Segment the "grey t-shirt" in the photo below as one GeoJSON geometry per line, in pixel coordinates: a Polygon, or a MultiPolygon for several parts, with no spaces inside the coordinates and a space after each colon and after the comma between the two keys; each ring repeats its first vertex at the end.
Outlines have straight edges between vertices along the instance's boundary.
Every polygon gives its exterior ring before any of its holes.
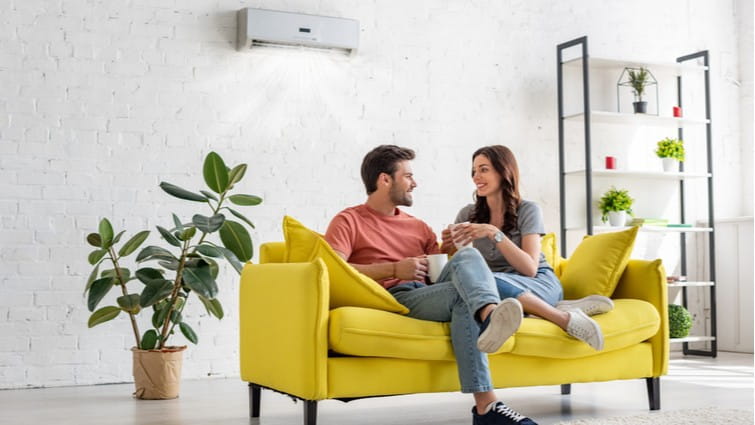
{"type": "MultiPolygon", "coordinates": [[[[530,201],[522,200],[518,209],[518,213],[517,226],[511,233],[507,235],[512,242],[521,248],[521,244],[522,236],[530,234],[538,234],[541,236],[545,234],[541,208],[535,203],[530,201]]],[[[483,256],[493,272],[518,273],[515,269],[504,257],[496,247],[495,242],[488,238],[482,238],[473,241],[473,246],[478,249],[483,256]]],[[[474,209],[474,204],[469,204],[460,210],[455,220],[455,223],[469,221],[471,215],[474,209]]],[[[541,252],[538,268],[550,267],[545,258],[544,254],[541,252]]]]}

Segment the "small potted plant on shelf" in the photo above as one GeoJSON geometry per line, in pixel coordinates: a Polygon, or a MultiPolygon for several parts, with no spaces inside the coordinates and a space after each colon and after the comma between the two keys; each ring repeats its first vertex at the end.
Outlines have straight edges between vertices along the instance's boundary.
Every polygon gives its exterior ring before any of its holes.
{"type": "Polygon", "coordinates": [[[149,237],[150,231],[142,230],[117,247],[125,231],[116,233],[107,217],[100,220],[98,232],[89,234],[85,240],[96,249],[89,254],[88,261],[94,267],[87,281],[85,291],[88,309],[93,312],[87,322],[90,328],[114,319],[122,313],[128,315],[134,338],[133,359],[133,370],[136,389],[135,396],[141,399],[170,399],[178,396],[183,346],[178,347],[169,345],[170,337],[179,330],[189,342],[197,344],[198,337],[193,328],[185,321],[182,312],[191,298],[199,299],[209,314],[220,319],[224,316],[222,305],[217,298],[219,288],[216,280],[219,270],[218,261],[225,260],[240,274],[243,262],[251,259],[253,250],[252,240],[244,225],[253,227],[252,222],[238,211],[229,207],[226,202],[241,206],[259,205],[262,199],[254,195],[231,194],[231,190],[244,176],[248,165],[241,164],[229,169],[218,154],[211,152],[206,157],[203,169],[205,182],[211,191],[192,192],[166,182],[159,183],[162,189],[174,197],[203,204],[210,209],[210,215],[194,214],[189,222],[172,214],[172,224],[167,228],[156,226],[166,246],[149,245],[140,250],[135,259],[136,269],[125,267],[124,263],[149,237]],[[113,288],[118,293],[115,304],[97,308],[100,303],[113,288]],[[141,334],[137,318],[141,312],[149,316],[149,329],[141,334]],[[227,219],[225,212],[235,216],[240,222],[227,219]],[[212,242],[210,236],[219,235],[220,243],[212,242]]]}
{"type": "Polygon", "coordinates": [[[689,311],[681,305],[673,304],[668,304],[669,326],[669,334],[670,338],[682,338],[688,336],[693,322],[692,317],[689,311]]]}
{"type": "Polygon", "coordinates": [[[607,221],[610,225],[615,227],[624,226],[627,220],[627,214],[632,215],[631,207],[634,201],[629,195],[628,190],[612,188],[602,195],[599,201],[598,207],[601,212],[603,222],[607,221]]]}
{"type": "Polygon", "coordinates": [[[633,102],[634,112],[637,113],[647,113],[647,102],[642,100],[642,97],[649,82],[649,71],[645,67],[641,67],[638,69],[628,69],[629,82],[633,90],[635,97],[635,102],[633,102]]]}
{"type": "Polygon", "coordinates": [[[679,171],[679,162],[683,162],[685,159],[685,150],[682,140],[668,137],[657,142],[657,148],[655,152],[657,156],[661,158],[663,162],[663,168],[665,172],[679,171]]]}

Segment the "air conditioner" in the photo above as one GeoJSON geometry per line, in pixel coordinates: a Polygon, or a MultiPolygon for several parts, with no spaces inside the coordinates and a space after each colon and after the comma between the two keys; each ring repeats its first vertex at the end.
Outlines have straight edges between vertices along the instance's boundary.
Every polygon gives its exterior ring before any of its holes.
{"type": "Polygon", "coordinates": [[[250,8],[238,10],[238,32],[237,49],[242,50],[261,45],[290,46],[303,46],[317,48],[342,50],[347,53],[354,54],[357,50],[359,39],[359,24],[358,20],[250,8]]]}

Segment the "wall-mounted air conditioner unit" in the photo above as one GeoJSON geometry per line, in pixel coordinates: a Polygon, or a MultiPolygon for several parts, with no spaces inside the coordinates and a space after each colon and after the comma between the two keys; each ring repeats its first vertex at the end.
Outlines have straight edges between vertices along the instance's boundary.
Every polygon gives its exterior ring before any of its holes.
{"type": "Polygon", "coordinates": [[[250,8],[238,10],[238,37],[237,50],[248,49],[258,45],[295,46],[304,46],[316,48],[339,49],[351,54],[355,54],[359,40],[359,24],[357,20],[250,8]]]}

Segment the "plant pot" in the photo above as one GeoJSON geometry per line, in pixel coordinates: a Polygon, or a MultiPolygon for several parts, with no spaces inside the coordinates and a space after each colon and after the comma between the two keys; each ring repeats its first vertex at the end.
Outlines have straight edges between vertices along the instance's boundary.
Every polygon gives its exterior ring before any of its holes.
{"type": "Polygon", "coordinates": [[[133,372],[135,387],[134,396],[139,399],[172,399],[178,397],[180,384],[182,361],[182,354],[186,346],[168,347],[161,350],[143,350],[132,347],[133,357],[133,372]]]}
{"type": "Polygon", "coordinates": [[[647,109],[647,102],[645,101],[640,101],[636,102],[633,102],[634,112],[635,113],[646,113],[647,109]]]}
{"type": "Polygon", "coordinates": [[[627,215],[626,211],[608,211],[609,224],[614,227],[621,227],[625,225],[627,215]]]}
{"type": "Polygon", "coordinates": [[[662,158],[662,160],[663,168],[664,172],[678,172],[679,170],[679,161],[673,158],[662,158]]]}

